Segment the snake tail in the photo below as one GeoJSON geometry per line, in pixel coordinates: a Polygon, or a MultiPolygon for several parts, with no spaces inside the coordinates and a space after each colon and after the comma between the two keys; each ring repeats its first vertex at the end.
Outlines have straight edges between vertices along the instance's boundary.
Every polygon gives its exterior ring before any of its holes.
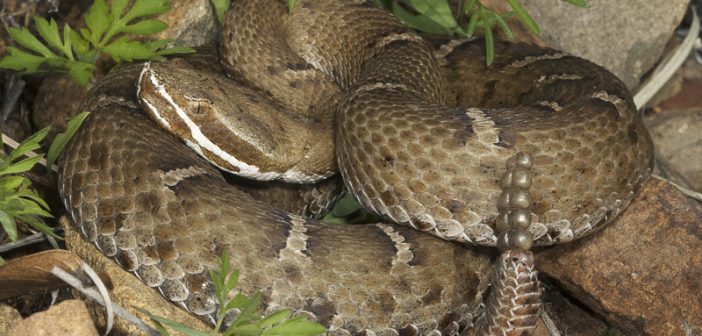
{"type": "Polygon", "coordinates": [[[508,336],[531,335],[538,321],[541,302],[541,287],[538,279],[532,252],[514,249],[503,252],[497,260],[495,270],[491,292],[486,304],[486,310],[482,318],[478,323],[478,335],[503,335],[508,336]]]}
{"type": "Polygon", "coordinates": [[[500,181],[502,192],[497,202],[498,214],[495,225],[499,231],[497,244],[502,253],[495,263],[492,287],[486,306],[486,310],[478,325],[478,335],[531,335],[536,325],[541,304],[541,289],[534,264],[533,254],[529,251],[533,242],[533,235],[527,230],[531,224],[531,196],[529,189],[532,184],[532,157],[523,152],[519,152],[507,161],[507,168],[500,181]]]}

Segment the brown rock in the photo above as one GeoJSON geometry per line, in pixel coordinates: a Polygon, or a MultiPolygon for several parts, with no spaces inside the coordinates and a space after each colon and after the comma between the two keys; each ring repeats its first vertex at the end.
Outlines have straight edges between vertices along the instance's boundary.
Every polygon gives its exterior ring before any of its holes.
{"type": "Polygon", "coordinates": [[[98,336],[97,331],[83,302],[79,300],[68,300],[51,307],[47,311],[35,313],[14,326],[9,330],[8,334],[16,336],[66,335],[86,336],[93,335],[98,336]]]}
{"type": "MultiPolygon", "coordinates": [[[[569,336],[589,336],[596,335],[619,336],[625,335],[622,332],[610,326],[600,317],[574,303],[563,294],[556,286],[544,285],[543,310],[548,313],[550,317],[560,331],[569,336]]],[[[541,330],[545,330],[545,326],[540,329],[538,325],[534,336],[537,336],[537,332],[541,330]]],[[[545,332],[539,336],[551,336],[549,332],[545,332]]]]}
{"type": "Polygon", "coordinates": [[[697,201],[689,199],[668,183],[654,178],[645,183],[644,187],[620,218],[608,227],[583,240],[538,252],[537,263],[542,271],[552,277],[582,303],[631,335],[684,335],[684,325],[689,324],[693,335],[701,333],[702,308],[702,250],[702,206],[697,201]]]}
{"type": "MultiPolygon", "coordinates": [[[[155,315],[169,319],[187,326],[201,330],[211,330],[210,326],[163,298],[156,289],[148,287],[133,275],[125,271],[114,262],[97,250],[95,246],[85,241],[64,216],[59,220],[65,231],[65,239],[69,250],[77,254],[97,272],[102,278],[106,277],[110,279],[108,286],[111,299],[131,313],[149,323],[149,318],[135,308],[139,307],[148,311],[155,315]]],[[[120,318],[115,318],[112,335],[147,335],[134,325],[120,318]]],[[[90,311],[99,327],[104,329],[105,323],[105,312],[103,307],[96,304],[89,304],[90,311]]]]}
{"type": "Polygon", "coordinates": [[[12,307],[4,304],[0,304],[0,335],[9,335],[8,330],[16,324],[22,321],[22,317],[18,311],[12,307]]]}
{"type": "Polygon", "coordinates": [[[38,89],[33,108],[32,121],[37,128],[43,128],[47,126],[53,126],[48,139],[52,139],[58,133],[65,131],[66,125],[66,121],[71,117],[77,114],[79,105],[81,101],[85,96],[87,92],[87,88],[81,87],[69,74],[54,74],[46,77],[38,89]]]}

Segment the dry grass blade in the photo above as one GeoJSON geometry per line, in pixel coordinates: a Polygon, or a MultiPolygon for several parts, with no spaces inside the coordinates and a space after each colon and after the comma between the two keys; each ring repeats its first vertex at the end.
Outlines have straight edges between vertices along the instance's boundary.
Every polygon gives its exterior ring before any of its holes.
{"type": "Polygon", "coordinates": [[[650,100],[672,76],[683,63],[692,50],[698,38],[700,29],[700,23],[694,6],[691,6],[693,21],[688,34],[680,45],[668,56],[664,59],[654,71],[654,74],[648,82],[641,87],[634,97],[634,101],[637,109],[642,109],[650,100]]]}
{"type": "MultiPolygon", "coordinates": [[[[116,315],[130,322],[142,330],[149,335],[159,335],[159,333],[141,320],[120,306],[106,299],[99,291],[91,287],[85,287],[81,281],[78,278],[59,267],[54,267],[51,271],[51,273],[80,292],[103,306],[109,305],[116,315]]],[[[84,270],[90,267],[86,264],[81,262],[81,269],[84,270]]]]}

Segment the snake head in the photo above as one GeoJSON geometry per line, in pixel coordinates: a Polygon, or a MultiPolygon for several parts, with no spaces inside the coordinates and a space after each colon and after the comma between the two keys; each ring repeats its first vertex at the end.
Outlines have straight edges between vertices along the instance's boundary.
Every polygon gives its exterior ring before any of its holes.
{"type": "Polygon", "coordinates": [[[319,138],[318,132],[309,131],[304,118],[298,115],[281,113],[280,105],[255,90],[234,81],[223,73],[216,64],[202,65],[196,57],[195,61],[183,59],[173,59],[166,62],[146,62],[140,75],[137,94],[140,102],[152,119],[167,131],[184,140],[188,146],[220,168],[241,176],[263,180],[279,179],[284,180],[306,177],[293,169],[302,160],[311,146],[310,142],[319,138]],[[286,130],[295,134],[307,136],[289,137],[286,130]]]}

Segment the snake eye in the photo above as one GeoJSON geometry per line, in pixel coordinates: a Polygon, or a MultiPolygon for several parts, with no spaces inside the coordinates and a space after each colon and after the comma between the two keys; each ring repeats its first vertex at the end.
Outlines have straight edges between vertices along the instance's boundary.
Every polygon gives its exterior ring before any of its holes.
{"type": "Polygon", "coordinates": [[[193,100],[189,102],[189,110],[192,115],[197,116],[202,116],[208,114],[211,109],[211,105],[208,101],[199,99],[197,100],[193,100]]]}

